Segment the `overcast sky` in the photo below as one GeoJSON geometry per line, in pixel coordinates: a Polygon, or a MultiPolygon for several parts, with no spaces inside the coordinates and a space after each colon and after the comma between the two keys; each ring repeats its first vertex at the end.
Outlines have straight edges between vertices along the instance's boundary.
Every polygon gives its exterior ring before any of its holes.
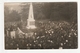
{"type": "MultiPolygon", "coordinates": [[[[19,5],[26,5],[24,4],[29,5],[29,2],[6,2],[5,1],[4,6],[6,6],[11,10],[15,10],[19,12],[21,11],[21,6],[19,5]]],[[[42,4],[42,2],[38,2],[35,4],[42,4]]]]}
{"type": "Polygon", "coordinates": [[[11,10],[15,10],[20,11],[21,9],[20,5],[25,5],[23,3],[19,2],[8,2],[4,3],[4,6],[6,6],[11,10]]]}

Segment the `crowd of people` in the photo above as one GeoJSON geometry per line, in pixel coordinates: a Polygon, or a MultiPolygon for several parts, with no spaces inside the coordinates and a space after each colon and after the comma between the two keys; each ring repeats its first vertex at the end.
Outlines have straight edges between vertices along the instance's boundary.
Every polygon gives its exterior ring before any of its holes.
{"type": "Polygon", "coordinates": [[[57,21],[59,22],[56,21],[52,22],[54,21],[50,21],[46,22],[40,22],[36,23],[37,28],[33,30],[34,31],[29,33],[28,31],[27,36],[25,32],[25,34],[17,34],[15,35],[19,37],[11,38],[11,36],[9,33],[8,36],[6,30],[11,31],[17,31],[17,27],[19,26],[15,25],[16,26],[11,25],[10,27],[5,27],[5,49],[74,49],[78,48],[78,37],[77,28],[77,24],[73,22],[71,23],[65,22],[67,21],[61,21],[63,22],[57,21]],[[22,35],[23,37],[22,38],[18,36],[22,35]]]}

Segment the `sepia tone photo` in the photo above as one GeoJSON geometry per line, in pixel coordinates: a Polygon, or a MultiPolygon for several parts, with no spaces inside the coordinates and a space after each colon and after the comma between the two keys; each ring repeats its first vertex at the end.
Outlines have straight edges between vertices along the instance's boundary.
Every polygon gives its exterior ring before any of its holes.
{"type": "Polygon", "coordinates": [[[77,2],[5,2],[4,5],[4,46],[6,50],[16,50],[27,49],[25,50],[30,49],[77,49],[78,47],[78,30],[77,26],[78,28],[77,19],[77,2]]]}

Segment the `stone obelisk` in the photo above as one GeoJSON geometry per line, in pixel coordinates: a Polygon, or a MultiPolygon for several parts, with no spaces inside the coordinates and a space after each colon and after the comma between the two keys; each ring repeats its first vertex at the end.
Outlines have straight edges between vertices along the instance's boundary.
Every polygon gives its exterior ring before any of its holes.
{"type": "Polygon", "coordinates": [[[35,23],[35,21],[33,13],[33,7],[32,3],[30,3],[29,14],[27,21],[27,25],[26,28],[29,29],[35,29],[36,28],[35,23]]]}

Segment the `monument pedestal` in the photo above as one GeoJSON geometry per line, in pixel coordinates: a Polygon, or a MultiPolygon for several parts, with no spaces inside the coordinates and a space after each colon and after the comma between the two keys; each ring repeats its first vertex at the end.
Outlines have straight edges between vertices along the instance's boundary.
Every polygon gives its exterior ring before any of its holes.
{"type": "Polygon", "coordinates": [[[27,19],[27,27],[25,28],[30,29],[35,29],[36,28],[35,24],[35,20],[33,19],[27,19]]]}

